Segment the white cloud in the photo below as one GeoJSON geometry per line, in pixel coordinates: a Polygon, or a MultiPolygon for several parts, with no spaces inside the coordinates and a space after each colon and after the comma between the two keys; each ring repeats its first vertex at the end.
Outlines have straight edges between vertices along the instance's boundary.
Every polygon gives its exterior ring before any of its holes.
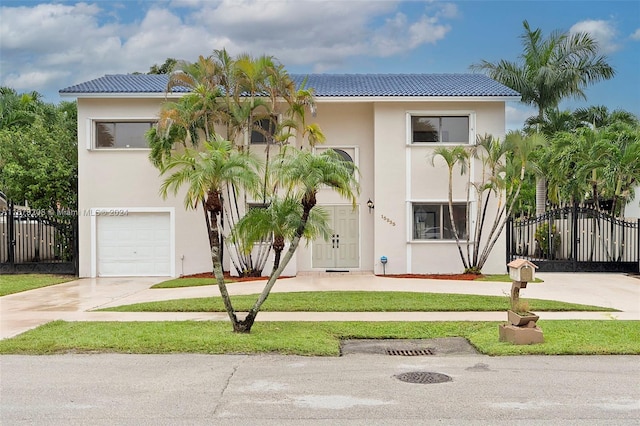
{"type": "Polygon", "coordinates": [[[273,55],[286,65],[310,65],[317,71],[328,71],[355,57],[386,57],[406,53],[426,44],[434,44],[443,39],[450,29],[447,20],[457,16],[457,8],[453,3],[428,2],[416,13],[406,14],[399,11],[399,1],[253,0],[174,0],[152,4],[140,19],[131,23],[123,18],[132,12],[139,12],[140,2],[106,3],[56,3],[14,7],[1,6],[0,48],[2,52],[0,84],[10,85],[18,90],[38,90],[48,95],[55,94],[60,88],[109,73],[145,72],[151,65],[162,63],[168,57],[193,60],[199,55],[224,47],[233,55],[244,52],[273,55]]]}
{"type": "Polygon", "coordinates": [[[631,39],[636,40],[640,40],[640,28],[638,28],[630,37],[631,39]]]}
{"type": "Polygon", "coordinates": [[[387,19],[384,26],[376,31],[371,44],[374,49],[376,55],[384,57],[402,53],[413,49],[423,44],[430,43],[434,44],[439,40],[443,38],[450,29],[448,25],[439,25],[437,19],[428,17],[423,15],[418,22],[409,23],[407,17],[402,13],[397,13],[393,18],[387,19]]]}
{"type": "Polygon", "coordinates": [[[25,72],[20,74],[10,74],[6,76],[2,84],[11,87],[19,91],[30,91],[35,87],[43,87],[50,83],[55,81],[60,78],[69,76],[70,72],[58,71],[33,71],[29,72],[25,72]]]}
{"type": "Polygon", "coordinates": [[[620,49],[620,46],[617,42],[618,33],[613,22],[601,20],[586,20],[577,23],[572,26],[569,31],[571,34],[579,32],[585,32],[590,34],[592,38],[596,40],[604,53],[612,53],[620,49]]]}
{"type": "Polygon", "coordinates": [[[514,130],[518,130],[524,128],[524,122],[530,117],[537,115],[537,111],[533,108],[517,102],[507,102],[505,107],[506,123],[506,131],[514,130]]]}
{"type": "Polygon", "coordinates": [[[456,18],[458,15],[458,8],[456,4],[452,3],[446,3],[442,2],[437,4],[439,9],[436,10],[436,16],[447,18],[456,18]]]}

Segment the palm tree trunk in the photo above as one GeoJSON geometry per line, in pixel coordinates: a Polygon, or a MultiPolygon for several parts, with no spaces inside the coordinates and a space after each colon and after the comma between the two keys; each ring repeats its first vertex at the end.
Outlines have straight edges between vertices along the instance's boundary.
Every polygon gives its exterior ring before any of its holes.
{"type": "Polygon", "coordinates": [[[210,243],[211,255],[213,266],[213,270],[225,308],[232,323],[234,332],[238,326],[239,321],[238,320],[231,302],[229,294],[224,281],[224,274],[222,266],[222,262],[220,248],[220,243],[217,214],[213,212],[210,212],[210,221],[211,225],[210,236],[210,243]]]}
{"type": "Polygon", "coordinates": [[[300,224],[292,240],[289,248],[282,259],[278,267],[273,270],[263,290],[244,320],[238,322],[237,327],[234,323],[234,332],[249,333],[257,315],[262,305],[267,299],[276,281],[282,273],[292,258],[302,238],[310,212],[313,206],[309,207],[305,206],[303,212],[300,224]]]}
{"type": "Polygon", "coordinates": [[[462,261],[465,271],[469,268],[467,260],[465,257],[461,246],[457,228],[454,220],[453,211],[453,185],[452,181],[453,177],[453,166],[449,166],[449,184],[448,193],[449,215],[451,225],[456,242],[460,257],[462,261]]]}

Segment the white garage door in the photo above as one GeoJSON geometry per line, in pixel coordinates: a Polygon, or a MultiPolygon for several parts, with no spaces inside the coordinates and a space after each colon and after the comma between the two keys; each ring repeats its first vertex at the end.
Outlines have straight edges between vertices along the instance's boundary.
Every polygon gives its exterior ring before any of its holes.
{"type": "Polygon", "coordinates": [[[97,216],[97,272],[99,276],[167,276],[171,275],[170,260],[171,246],[170,231],[170,214],[164,212],[142,213],[134,213],[130,212],[125,216],[97,216]]]}

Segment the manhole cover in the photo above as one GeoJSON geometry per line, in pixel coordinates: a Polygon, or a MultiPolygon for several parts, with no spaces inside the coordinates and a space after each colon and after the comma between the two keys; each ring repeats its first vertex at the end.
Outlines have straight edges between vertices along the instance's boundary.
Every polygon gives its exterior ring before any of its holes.
{"type": "Polygon", "coordinates": [[[432,372],[408,372],[394,376],[398,379],[404,382],[411,383],[425,384],[438,383],[442,383],[452,381],[451,377],[444,374],[432,372]]]}
{"type": "Polygon", "coordinates": [[[419,356],[434,355],[434,349],[430,348],[418,349],[408,349],[404,350],[396,349],[391,349],[387,348],[386,351],[387,355],[400,356],[419,356]]]}

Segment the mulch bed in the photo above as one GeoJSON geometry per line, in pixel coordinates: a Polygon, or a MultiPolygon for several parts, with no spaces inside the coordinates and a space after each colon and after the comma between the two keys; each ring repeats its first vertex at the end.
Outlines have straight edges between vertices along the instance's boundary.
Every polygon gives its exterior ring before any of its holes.
{"type": "MultiPolygon", "coordinates": [[[[227,279],[236,282],[254,281],[261,280],[266,280],[270,277],[243,277],[231,276],[229,272],[225,272],[224,275],[225,279],[227,279]]],[[[204,272],[200,273],[182,276],[181,278],[210,278],[215,279],[213,272],[204,272]]],[[[286,276],[282,276],[277,279],[291,278],[286,276]]]]}
{"type": "MultiPolygon", "coordinates": [[[[376,275],[380,277],[399,278],[432,279],[451,280],[465,280],[472,281],[482,277],[482,275],[472,274],[388,274],[386,275],[376,275]]],[[[267,280],[269,277],[233,277],[227,272],[225,272],[225,278],[238,282],[262,280],[267,280]]],[[[201,273],[184,276],[181,278],[216,278],[212,272],[205,272],[201,273]]],[[[291,278],[283,276],[278,279],[285,278],[291,278]]]]}
{"type": "Polygon", "coordinates": [[[431,279],[448,280],[465,280],[472,281],[482,277],[482,275],[474,274],[387,274],[385,275],[376,275],[380,277],[401,278],[431,279]]]}

